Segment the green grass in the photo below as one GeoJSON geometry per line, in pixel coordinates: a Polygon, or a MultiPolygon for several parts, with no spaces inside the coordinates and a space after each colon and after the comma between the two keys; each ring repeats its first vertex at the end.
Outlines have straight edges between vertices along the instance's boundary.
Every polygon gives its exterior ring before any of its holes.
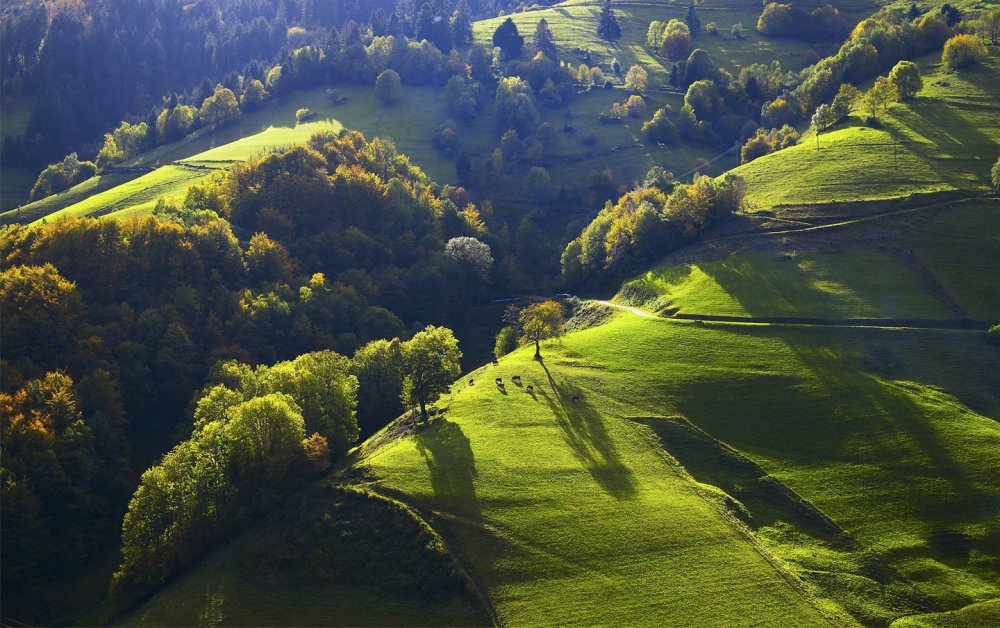
{"type": "Polygon", "coordinates": [[[893,628],[979,628],[990,625],[995,624],[1000,616],[1000,600],[994,600],[970,605],[956,611],[911,616],[900,619],[892,624],[893,628]]]}
{"type": "MultiPolygon", "coordinates": [[[[511,623],[806,623],[817,617],[734,531],[732,523],[701,499],[685,473],[658,455],[646,429],[629,418],[680,416],[740,452],[832,519],[862,546],[849,559],[889,564],[915,596],[948,610],[1000,596],[998,572],[1000,489],[992,479],[1000,457],[1000,400],[991,375],[1000,365],[1000,357],[978,333],[804,328],[757,325],[688,324],[623,315],[608,324],[546,344],[544,369],[525,349],[474,375],[475,386],[456,385],[445,419],[414,435],[373,448],[357,466],[376,477],[376,486],[438,515],[492,593],[501,617],[511,623]],[[535,396],[509,382],[514,373],[536,387],[535,396]],[[495,375],[508,381],[506,394],[492,384],[495,375]]],[[[758,527],[756,540],[794,573],[825,572],[809,586],[828,613],[838,612],[837,600],[856,596],[868,615],[889,620],[909,611],[871,574],[842,556],[831,542],[807,539],[780,523],[758,527]]]]}
{"type": "Polygon", "coordinates": [[[756,251],[735,254],[720,260],[660,267],[641,276],[632,284],[649,289],[670,300],[679,313],[750,317],[873,318],[947,318],[946,310],[924,292],[917,279],[898,261],[887,255],[859,248],[839,253],[756,251]]]}
{"type": "Polygon", "coordinates": [[[964,204],[951,206],[936,212],[908,214],[895,220],[901,233],[912,245],[916,258],[933,271],[936,277],[972,317],[1000,322],[1000,292],[996,286],[996,279],[1000,274],[1000,201],[984,202],[976,204],[964,204]]]}
{"type": "Polygon", "coordinates": [[[764,318],[793,317],[836,319],[936,319],[965,318],[983,321],[1000,321],[1000,294],[994,284],[1000,265],[1000,202],[985,199],[936,204],[904,213],[863,220],[841,227],[797,233],[735,237],[718,241],[718,248],[705,247],[700,261],[667,261],[626,283],[617,298],[621,302],[671,314],[764,318]]]}
{"type": "MultiPolygon", "coordinates": [[[[306,106],[331,124],[362,131],[368,136],[392,137],[398,148],[438,182],[455,182],[454,159],[443,155],[432,145],[433,132],[448,116],[436,87],[406,87],[401,105],[387,109],[376,103],[369,85],[337,88],[347,99],[340,105],[332,107],[324,89],[305,91],[267,106],[219,129],[206,129],[140,156],[122,166],[159,169],[181,161],[193,162],[200,153],[204,159],[229,161],[248,158],[259,151],[302,141],[308,137],[295,124],[295,110],[306,106]]],[[[691,170],[697,157],[711,158],[716,148],[707,146],[666,147],[646,144],[640,131],[643,120],[631,119],[622,124],[601,125],[597,116],[628,95],[618,89],[608,91],[597,89],[578,96],[568,107],[542,111],[543,120],[560,130],[569,120],[578,131],[573,135],[562,134],[557,148],[541,164],[551,171],[553,195],[562,188],[573,191],[591,174],[611,166],[617,182],[630,182],[656,164],[681,175],[691,170]],[[583,145],[582,136],[592,129],[598,138],[594,146],[583,145]]],[[[591,65],[601,65],[609,78],[620,84],[622,77],[613,77],[609,66],[615,56],[625,68],[637,62],[650,72],[649,114],[664,104],[681,105],[681,95],[663,91],[670,64],[651,52],[644,42],[649,21],[683,16],[686,7],[678,4],[657,6],[625,2],[619,6],[624,37],[611,45],[596,38],[597,3],[580,0],[572,0],[554,7],[513,15],[528,40],[536,22],[544,16],[554,31],[561,58],[580,64],[574,48],[588,48],[594,55],[591,65]]],[[[4,222],[23,222],[64,215],[121,215],[150,211],[158,198],[179,196],[206,173],[168,169],[147,174],[138,184],[133,182],[139,175],[109,174],[86,182],[67,192],[27,205],[0,218],[4,222]]],[[[803,66],[803,53],[815,45],[788,39],[762,38],[752,31],[760,8],[751,1],[735,7],[702,6],[702,22],[717,21],[724,30],[739,20],[748,30],[748,37],[740,42],[706,34],[697,38],[695,44],[708,50],[718,64],[736,73],[741,65],[780,59],[786,69],[797,70],[803,66]]],[[[462,149],[474,159],[486,159],[498,143],[494,107],[491,101],[475,122],[460,125],[462,149]]],[[[484,190],[498,203],[529,211],[536,201],[520,190],[522,166],[496,180],[484,190]]],[[[477,40],[488,41],[501,18],[475,23],[477,40]]],[[[709,171],[717,174],[737,164],[730,156],[713,164],[709,171]]],[[[4,207],[10,209],[17,201],[9,201],[4,207]]]]}
{"type": "Polygon", "coordinates": [[[758,209],[892,198],[949,190],[966,190],[976,193],[986,192],[990,168],[1000,150],[1000,127],[995,123],[1000,109],[993,87],[1000,78],[1000,60],[994,55],[982,65],[946,74],[931,55],[920,60],[925,86],[914,102],[893,104],[886,113],[879,114],[880,128],[866,128],[856,116],[829,132],[822,134],[818,150],[812,130],[806,133],[799,144],[736,168],[734,172],[746,178],[750,203],[758,209]],[[947,87],[932,84],[941,81],[949,83],[947,87]]]}
{"type": "MultiPolygon", "coordinates": [[[[306,141],[315,131],[345,127],[360,130],[368,137],[390,137],[400,150],[437,182],[455,182],[454,162],[432,146],[433,131],[448,117],[438,90],[428,87],[404,87],[403,103],[390,109],[378,104],[369,87],[351,87],[338,90],[347,98],[343,104],[331,106],[323,88],[295,94],[287,101],[272,104],[214,132],[201,131],[170,145],[162,146],[122,166],[155,169],[143,175],[113,173],[95,177],[63,193],[36,202],[4,215],[3,221],[33,221],[67,216],[122,215],[151,211],[159,198],[182,197],[188,187],[206,177],[212,169],[276,148],[306,141]],[[302,106],[312,109],[322,121],[294,125],[294,111],[302,106]]],[[[618,181],[625,181],[657,164],[681,173],[690,169],[697,156],[711,157],[709,148],[656,146],[643,143],[640,119],[629,119],[622,124],[602,125],[597,120],[600,113],[625,97],[621,90],[593,90],[576,98],[570,108],[576,135],[561,134],[554,152],[542,162],[551,172],[554,192],[562,185],[574,191],[590,173],[611,167],[618,181]],[[583,145],[582,137],[589,128],[597,133],[597,142],[592,146],[583,145]]],[[[488,157],[497,144],[494,106],[491,101],[474,122],[460,125],[461,146],[474,160],[488,157]]],[[[496,199],[496,203],[534,204],[519,186],[523,172],[517,170],[495,181],[490,190],[503,190],[503,196],[496,199]]],[[[566,122],[566,109],[542,110],[543,119],[560,130],[566,122]]],[[[669,101],[678,104],[679,96],[656,92],[649,96],[650,110],[669,101]]],[[[713,172],[720,172],[734,163],[723,160],[713,165],[713,172]]]]}
{"type": "Polygon", "coordinates": [[[724,624],[752,619],[807,626],[822,622],[822,617],[804,598],[696,489],[695,485],[653,447],[645,434],[623,416],[638,409],[603,396],[603,386],[623,383],[615,372],[573,354],[567,337],[567,349],[548,348],[544,368],[524,349],[505,359],[499,367],[475,374],[476,385],[457,387],[445,419],[414,435],[373,450],[358,465],[378,478],[375,489],[404,495],[406,500],[434,512],[488,588],[501,620],[512,625],[622,625],[676,623],[724,624]],[[537,389],[534,396],[509,381],[515,373],[537,389]],[[497,390],[491,379],[499,375],[508,381],[506,393],[497,390]]]}
{"type": "MultiPolygon", "coordinates": [[[[671,64],[653,52],[646,44],[648,25],[655,20],[684,19],[688,4],[680,2],[660,4],[624,1],[615,3],[615,10],[622,28],[622,37],[614,42],[607,42],[597,37],[596,28],[601,4],[592,0],[569,0],[554,6],[476,22],[474,28],[477,41],[490,45],[493,32],[508,17],[513,19],[526,42],[526,48],[530,47],[531,37],[539,20],[545,18],[552,30],[560,58],[578,66],[583,60],[573,52],[578,48],[589,50],[592,56],[591,66],[600,65],[609,79],[620,84],[625,76],[615,77],[611,71],[612,60],[617,58],[625,71],[634,63],[642,66],[650,73],[650,84],[659,88],[665,87],[671,64]]],[[[708,0],[698,9],[702,27],[715,20],[721,32],[728,33],[733,24],[741,22],[747,37],[742,40],[732,40],[703,33],[694,39],[693,45],[707,50],[716,64],[736,74],[742,66],[779,60],[786,70],[800,70],[804,65],[803,53],[813,48],[822,53],[824,45],[783,38],[765,38],[756,33],[755,27],[762,6],[755,2],[729,2],[720,7],[708,0]]],[[[856,20],[866,15],[862,12],[848,16],[856,20]]]]}

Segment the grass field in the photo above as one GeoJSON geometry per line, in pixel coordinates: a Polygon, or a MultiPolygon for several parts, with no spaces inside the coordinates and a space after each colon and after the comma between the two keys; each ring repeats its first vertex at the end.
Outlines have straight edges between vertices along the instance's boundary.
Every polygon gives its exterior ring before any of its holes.
{"type": "Polygon", "coordinates": [[[747,179],[749,201],[759,209],[900,197],[915,194],[959,189],[983,193],[988,188],[990,167],[1000,152],[1000,126],[996,122],[1000,109],[995,86],[1000,77],[1000,60],[994,54],[983,65],[946,74],[932,55],[920,60],[925,86],[913,102],[892,104],[888,112],[879,115],[881,128],[867,128],[857,116],[821,136],[818,150],[813,132],[806,132],[799,144],[739,167],[733,171],[747,179]],[[949,85],[934,85],[943,81],[949,85]]]}
{"type": "MultiPolygon", "coordinates": [[[[575,53],[579,49],[589,50],[592,57],[591,66],[600,65],[610,80],[621,83],[624,76],[615,77],[611,71],[612,60],[617,58],[624,70],[634,64],[642,65],[650,74],[650,84],[656,87],[665,87],[671,63],[652,52],[645,44],[649,23],[655,20],[684,19],[687,9],[686,2],[660,3],[623,0],[614,5],[622,30],[622,37],[613,43],[602,40],[595,34],[601,3],[593,0],[568,0],[557,5],[476,22],[475,33],[477,41],[490,45],[493,32],[508,17],[513,18],[528,47],[538,21],[545,18],[552,30],[561,59],[579,64],[583,60],[575,53]]],[[[786,70],[797,71],[804,66],[804,53],[811,48],[824,55],[827,51],[823,44],[809,43],[787,38],[766,38],[758,35],[755,26],[761,11],[761,4],[749,1],[714,2],[709,0],[699,5],[699,15],[703,27],[712,21],[716,22],[721,33],[728,34],[734,23],[742,23],[746,37],[741,41],[702,33],[693,40],[694,47],[707,50],[717,65],[737,74],[740,67],[759,62],[768,63],[778,59],[786,70]]],[[[856,22],[873,11],[874,7],[845,14],[856,22]]]]}
{"type": "Polygon", "coordinates": [[[600,394],[604,386],[621,384],[615,372],[575,354],[552,346],[543,366],[525,349],[504,360],[500,367],[477,373],[475,386],[458,386],[445,419],[414,435],[374,449],[357,464],[378,478],[375,489],[400,493],[423,509],[434,511],[489,590],[501,621],[513,625],[630,625],[672,622],[716,625],[753,619],[800,625],[823,623],[823,617],[784,576],[699,493],[696,485],[650,445],[649,436],[623,417],[639,409],[600,394]],[[508,380],[515,373],[537,389],[534,395],[511,383],[501,392],[491,381],[498,375],[508,380]]]}
{"type": "MultiPolygon", "coordinates": [[[[433,132],[448,116],[437,90],[427,87],[404,87],[404,103],[392,109],[379,106],[370,87],[351,87],[338,90],[347,98],[343,104],[332,106],[323,88],[296,94],[287,101],[276,103],[237,122],[210,133],[208,129],[140,156],[122,167],[155,169],[145,174],[124,174],[116,172],[90,179],[63,193],[32,203],[1,217],[6,222],[54,219],[60,216],[117,215],[150,211],[159,198],[182,197],[187,188],[217,169],[276,147],[305,142],[315,131],[345,127],[360,130],[368,137],[390,137],[400,151],[407,155],[433,179],[443,183],[455,181],[454,161],[433,147],[433,132]],[[302,106],[312,109],[321,121],[295,125],[294,111],[302,106]]],[[[643,143],[640,119],[630,119],[621,124],[601,125],[597,119],[600,113],[624,98],[622,90],[594,90],[578,97],[569,108],[571,119],[579,131],[573,135],[561,134],[559,142],[544,164],[551,172],[554,191],[563,186],[573,189],[590,174],[610,166],[619,181],[628,181],[654,165],[662,165],[679,173],[689,170],[697,156],[711,157],[709,148],[660,146],[643,143]],[[596,144],[584,146],[582,135],[590,128],[598,135],[596,144]]],[[[497,145],[494,108],[491,101],[474,123],[460,125],[462,148],[474,159],[485,159],[497,145]]],[[[495,189],[505,189],[505,196],[496,203],[534,204],[528,195],[520,190],[521,173],[517,171],[495,182],[495,189]]],[[[567,121],[567,109],[542,110],[543,118],[560,130],[567,121]]],[[[651,109],[669,101],[679,104],[680,96],[656,92],[649,97],[651,109]]],[[[721,160],[711,168],[719,173],[736,162],[721,160]]]]}
{"type": "Polygon", "coordinates": [[[642,276],[636,283],[668,298],[681,314],[695,314],[754,317],[865,318],[947,318],[947,312],[923,291],[917,279],[898,261],[887,255],[857,248],[839,253],[779,253],[772,251],[752,251],[709,262],[661,267],[642,276]]]}
{"type": "Polygon", "coordinates": [[[492,593],[500,616],[511,623],[806,623],[817,617],[750,548],[671,460],[693,460],[681,446],[665,441],[666,459],[652,454],[649,423],[678,415],[737,451],[827,516],[851,539],[824,537],[786,517],[767,497],[748,502],[757,542],[800,579],[828,616],[853,615],[881,623],[922,610],[954,609],[1000,596],[997,572],[1000,490],[991,479],[1000,459],[999,398],[992,375],[1000,358],[978,333],[964,332],[795,328],[761,325],[687,324],[622,315],[611,323],[546,345],[544,366],[523,349],[475,376],[475,386],[457,385],[444,420],[405,438],[372,448],[357,465],[377,479],[374,485],[438,515],[492,593]],[[503,392],[491,382],[498,375],[508,382],[514,373],[537,389],[533,395],[509,382],[503,392]]]}
{"type": "Polygon", "coordinates": [[[995,288],[995,278],[1000,267],[1000,224],[997,220],[1000,203],[985,200],[937,205],[930,208],[840,227],[834,235],[819,231],[773,236],[760,236],[722,243],[718,250],[697,261],[669,260],[628,283],[618,297],[623,302],[686,315],[754,317],[800,317],[830,319],[929,319],[970,318],[989,321],[1000,320],[1000,294],[995,288]]]}

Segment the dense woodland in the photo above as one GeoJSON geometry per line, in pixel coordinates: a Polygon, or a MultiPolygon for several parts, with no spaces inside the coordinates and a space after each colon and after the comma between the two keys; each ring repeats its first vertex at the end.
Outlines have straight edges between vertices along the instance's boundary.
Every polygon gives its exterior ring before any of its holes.
{"type": "MultiPolygon", "coordinates": [[[[466,307],[475,303],[495,270],[488,240],[499,255],[503,249],[469,202],[458,207],[445,192],[435,192],[424,175],[384,141],[368,142],[357,133],[316,136],[310,144],[248,162],[217,180],[192,190],[183,207],[163,207],[156,215],[117,221],[82,219],[32,227],[14,227],[4,231],[0,305],[3,309],[4,499],[4,590],[19,591],[28,609],[42,582],[56,572],[70,577],[115,539],[126,496],[134,485],[136,474],[176,438],[191,431],[187,407],[217,361],[231,359],[259,365],[327,348],[348,356],[358,351],[356,379],[361,379],[359,419],[366,435],[402,411],[403,371],[394,379],[377,362],[394,349],[387,343],[364,346],[370,340],[412,335],[425,321],[460,322],[466,307]],[[83,459],[88,473],[76,471],[83,459]]],[[[307,420],[310,433],[319,432],[335,455],[359,437],[352,391],[348,427],[327,434],[307,420]]],[[[461,202],[460,189],[448,192],[461,202]]]]}

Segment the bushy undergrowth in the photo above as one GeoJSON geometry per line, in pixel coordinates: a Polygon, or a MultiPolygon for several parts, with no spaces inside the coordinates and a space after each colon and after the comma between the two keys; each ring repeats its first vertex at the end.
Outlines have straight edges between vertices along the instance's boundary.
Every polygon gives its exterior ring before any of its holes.
{"type": "Polygon", "coordinates": [[[438,535],[403,504],[359,489],[338,487],[327,484],[312,490],[294,500],[251,533],[242,547],[242,569],[249,578],[269,584],[309,584],[338,581],[373,585],[389,592],[423,600],[437,599],[461,592],[468,586],[468,581],[438,535]]]}

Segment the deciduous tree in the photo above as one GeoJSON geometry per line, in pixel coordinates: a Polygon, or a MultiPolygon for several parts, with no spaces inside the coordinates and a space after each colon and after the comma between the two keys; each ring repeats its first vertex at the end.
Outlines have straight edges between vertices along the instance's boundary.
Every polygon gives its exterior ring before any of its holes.
{"type": "Polygon", "coordinates": [[[429,326],[402,344],[402,360],[404,376],[401,401],[407,406],[418,405],[424,422],[428,420],[426,405],[437,400],[441,394],[448,391],[450,385],[461,373],[460,361],[462,354],[458,347],[458,342],[449,328],[429,326]]]}
{"type": "Polygon", "coordinates": [[[561,335],[563,330],[563,306],[554,300],[531,304],[520,311],[520,319],[523,335],[526,340],[535,344],[535,358],[540,360],[542,356],[540,352],[540,341],[561,335]]]}
{"type": "Polygon", "coordinates": [[[832,106],[825,104],[821,104],[816,110],[811,118],[811,122],[815,130],[817,149],[819,146],[819,137],[822,132],[837,122],[838,118],[835,113],[832,106]]]}
{"type": "Polygon", "coordinates": [[[638,65],[632,65],[627,72],[625,78],[625,89],[636,94],[640,94],[645,92],[648,86],[648,74],[645,69],[638,65]]]}
{"type": "Polygon", "coordinates": [[[977,63],[986,58],[988,54],[987,48],[976,35],[964,34],[958,34],[945,42],[942,57],[942,62],[949,70],[953,70],[977,63]]]}
{"type": "Polygon", "coordinates": [[[915,62],[903,60],[897,63],[892,69],[889,75],[889,79],[893,82],[898,92],[900,100],[908,100],[914,98],[923,86],[923,81],[920,74],[919,67],[915,62]]]}

